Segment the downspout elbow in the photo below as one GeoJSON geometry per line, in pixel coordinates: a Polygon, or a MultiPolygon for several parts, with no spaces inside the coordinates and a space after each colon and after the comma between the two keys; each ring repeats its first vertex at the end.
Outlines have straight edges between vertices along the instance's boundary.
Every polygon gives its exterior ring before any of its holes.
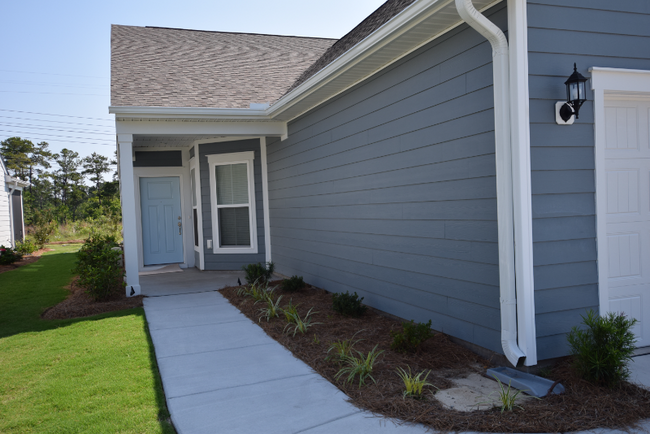
{"type": "Polygon", "coordinates": [[[496,162],[499,259],[500,307],[501,315],[501,343],[505,355],[512,365],[517,366],[525,355],[517,343],[517,308],[515,274],[513,198],[512,175],[512,164],[509,75],[509,50],[507,38],[500,29],[477,10],[471,0],[455,0],[457,10],[462,19],[490,42],[493,54],[493,75],[495,126],[495,156],[496,162]]]}

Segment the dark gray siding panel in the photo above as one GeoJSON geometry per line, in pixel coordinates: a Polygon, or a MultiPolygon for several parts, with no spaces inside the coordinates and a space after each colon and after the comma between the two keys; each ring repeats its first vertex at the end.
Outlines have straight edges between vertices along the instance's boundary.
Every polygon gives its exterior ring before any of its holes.
{"type": "MultiPolygon", "coordinates": [[[[491,48],[488,42],[468,27],[462,26],[325,104],[289,124],[289,139],[268,141],[269,189],[273,259],[280,274],[301,275],[310,283],[335,292],[357,292],[370,305],[403,318],[432,322],[434,328],[500,353],[500,327],[491,48]]],[[[489,13],[502,28],[508,20],[502,4],[489,13]]]]}
{"type": "Polygon", "coordinates": [[[196,145],[200,148],[198,153],[200,166],[203,235],[203,244],[205,255],[205,270],[239,270],[244,265],[265,261],[264,223],[263,218],[263,200],[260,147],[258,139],[196,145]],[[256,204],[258,254],[213,254],[211,249],[207,249],[207,239],[213,240],[213,234],[210,195],[210,186],[209,167],[206,155],[240,152],[255,151],[254,164],[255,194],[256,204]]]}
{"type": "Polygon", "coordinates": [[[588,77],[591,66],[650,70],[650,2],[633,0],[610,1],[606,0],[528,0],[531,139],[531,151],[533,206],[533,227],[538,346],[539,359],[568,355],[565,333],[581,322],[581,317],[587,309],[597,309],[599,305],[596,257],[593,97],[590,91],[578,119],[573,126],[557,126],[554,120],[554,104],[565,98],[564,80],[571,74],[574,61],[582,74],[588,77]]]}
{"type": "Polygon", "coordinates": [[[182,155],[181,151],[135,151],[135,161],[133,161],[133,167],[182,167],[182,155]]]}

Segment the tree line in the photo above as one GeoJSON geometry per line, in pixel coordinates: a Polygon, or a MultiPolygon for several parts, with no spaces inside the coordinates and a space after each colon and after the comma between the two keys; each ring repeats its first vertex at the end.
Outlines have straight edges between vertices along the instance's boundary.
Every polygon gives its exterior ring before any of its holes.
{"type": "Polygon", "coordinates": [[[116,161],[95,152],[82,159],[77,152],[64,148],[58,154],[50,151],[48,142],[42,142],[35,144],[31,141],[17,137],[10,137],[0,143],[0,151],[10,175],[24,181],[29,182],[29,186],[23,191],[23,197],[25,224],[31,224],[43,218],[63,224],[73,221],[98,219],[102,218],[121,219],[118,180],[115,172],[112,181],[105,181],[103,176],[111,172],[111,165],[115,165],[116,161]],[[90,185],[86,185],[85,180],[90,181],[90,185]]]}

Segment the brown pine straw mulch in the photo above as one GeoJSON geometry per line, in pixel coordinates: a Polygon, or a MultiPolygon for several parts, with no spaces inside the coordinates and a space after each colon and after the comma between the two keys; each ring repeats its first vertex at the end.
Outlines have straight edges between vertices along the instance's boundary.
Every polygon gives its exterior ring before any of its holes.
{"type": "Polygon", "coordinates": [[[546,397],[540,400],[531,399],[521,405],[525,408],[501,413],[500,408],[466,413],[443,408],[431,395],[436,390],[430,387],[425,400],[403,399],[403,383],[395,372],[398,366],[406,369],[408,365],[414,373],[423,370],[432,370],[427,381],[440,389],[451,388],[450,378],[467,376],[474,371],[484,375],[486,368],[492,367],[488,361],[452,342],[446,335],[439,333],[425,343],[418,354],[402,354],[390,350],[391,338],[388,331],[401,329],[400,322],[382,315],[370,308],[362,318],[347,318],[331,310],[332,295],[325,290],[309,287],[294,293],[285,293],[278,287],[275,294],[283,296],[280,306],[288,305],[290,298],[303,316],[313,306],[313,321],[323,323],[314,326],[304,335],[298,334],[294,337],[283,332],[285,321],[280,318],[258,322],[261,303],[254,305],[254,299],[236,295],[238,287],[229,287],[219,291],[244,314],[262,327],[266,333],[280,343],[349,396],[352,403],[375,414],[410,422],[418,422],[440,431],[517,432],[562,432],[594,429],[600,427],[634,430],[636,422],[650,417],[650,391],[628,383],[615,390],[592,385],[578,378],[570,367],[570,358],[565,358],[552,369],[549,379],[560,380],[567,390],[564,394],[546,397]],[[365,386],[358,388],[358,381],[348,384],[334,378],[341,366],[334,362],[324,361],[331,342],[352,338],[356,332],[355,339],[364,339],[354,347],[366,355],[377,343],[384,352],[375,365],[372,375],[378,383],[367,380],[365,386]]]}
{"type": "Polygon", "coordinates": [[[120,291],[112,296],[109,300],[100,302],[94,301],[92,297],[85,292],[85,289],[77,285],[77,278],[75,278],[67,288],[70,292],[67,298],[60,303],[46,310],[41,314],[41,318],[49,320],[60,319],[68,319],[86,317],[114,311],[135,308],[143,306],[143,296],[126,297],[125,291],[120,291]]]}

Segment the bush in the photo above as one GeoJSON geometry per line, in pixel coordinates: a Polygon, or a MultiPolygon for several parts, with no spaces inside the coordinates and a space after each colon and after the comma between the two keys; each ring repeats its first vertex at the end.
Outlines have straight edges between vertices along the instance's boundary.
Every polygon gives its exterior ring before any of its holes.
{"type": "Polygon", "coordinates": [[[356,292],[353,295],[346,291],[346,293],[333,294],[332,304],[333,310],[343,315],[357,317],[363,315],[368,308],[362,304],[363,297],[359,298],[356,292]]]}
{"type": "Polygon", "coordinates": [[[627,364],[630,360],[635,348],[634,344],[636,339],[631,329],[637,321],[636,319],[627,319],[624,314],[610,313],[604,317],[598,315],[591,309],[586,317],[582,316],[585,328],[573,327],[567,338],[571,351],[574,356],[574,366],[580,375],[588,381],[599,384],[614,387],[628,378],[630,374],[627,364]]]}
{"type": "Polygon", "coordinates": [[[35,243],[38,249],[44,248],[45,244],[49,242],[50,237],[54,232],[57,226],[53,218],[52,213],[48,210],[43,211],[37,211],[34,213],[33,222],[34,230],[32,235],[35,243]]]}
{"type": "Polygon", "coordinates": [[[82,287],[97,301],[103,301],[110,298],[125,287],[124,278],[125,273],[120,263],[122,253],[120,249],[113,249],[119,246],[114,237],[103,235],[91,235],[85,242],[77,254],[77,266],[73,271],[79,275],[78,284],[82,287]]]}
{"type": "Polygon", "coordinates": [[[266,264],[259,263],[246,265],[242,267],[242,270],[245,271],[245,278],[248,284],[254,283],[256,282],[260,284],[266,284],[272,276],[274,269],[274,262],[270,262],[266,264]]]}
{"type": "Polygon", "coordinates": [[[296,275],[288,279],[284,279],[281,284],[281,290],[289,292],[295,292],[303,288],[305,284],[302,277],[296,275]]]}
{"type": "Polygon", "coordinates": [[[17,242],[16,249],[15,247],[16,252],[17,252],[22,255],[27,255],[31,254],[35,251],[37,250],[37,246],[29,240],[25,240],[24,242],[17,242]]]}
{"type": "Polygon", "coordinates": [[[403,322],[402,325],[403,330],[401,332],[395,331],[390,331],[390,334],[393,339],[391,345],[391,349],[400,352],[416,352],[422,343],[434,335],[431,329],[431,319],[426,323],[416,323],[412,320],[409,322],[403,322]]]}
{"type": "Polygon", "coordinates": [[[0,265],[7,265],[12,264],[22,258],[22,254],[15,250],[16,249],[8,248],[0,244],[0,265]]]}

